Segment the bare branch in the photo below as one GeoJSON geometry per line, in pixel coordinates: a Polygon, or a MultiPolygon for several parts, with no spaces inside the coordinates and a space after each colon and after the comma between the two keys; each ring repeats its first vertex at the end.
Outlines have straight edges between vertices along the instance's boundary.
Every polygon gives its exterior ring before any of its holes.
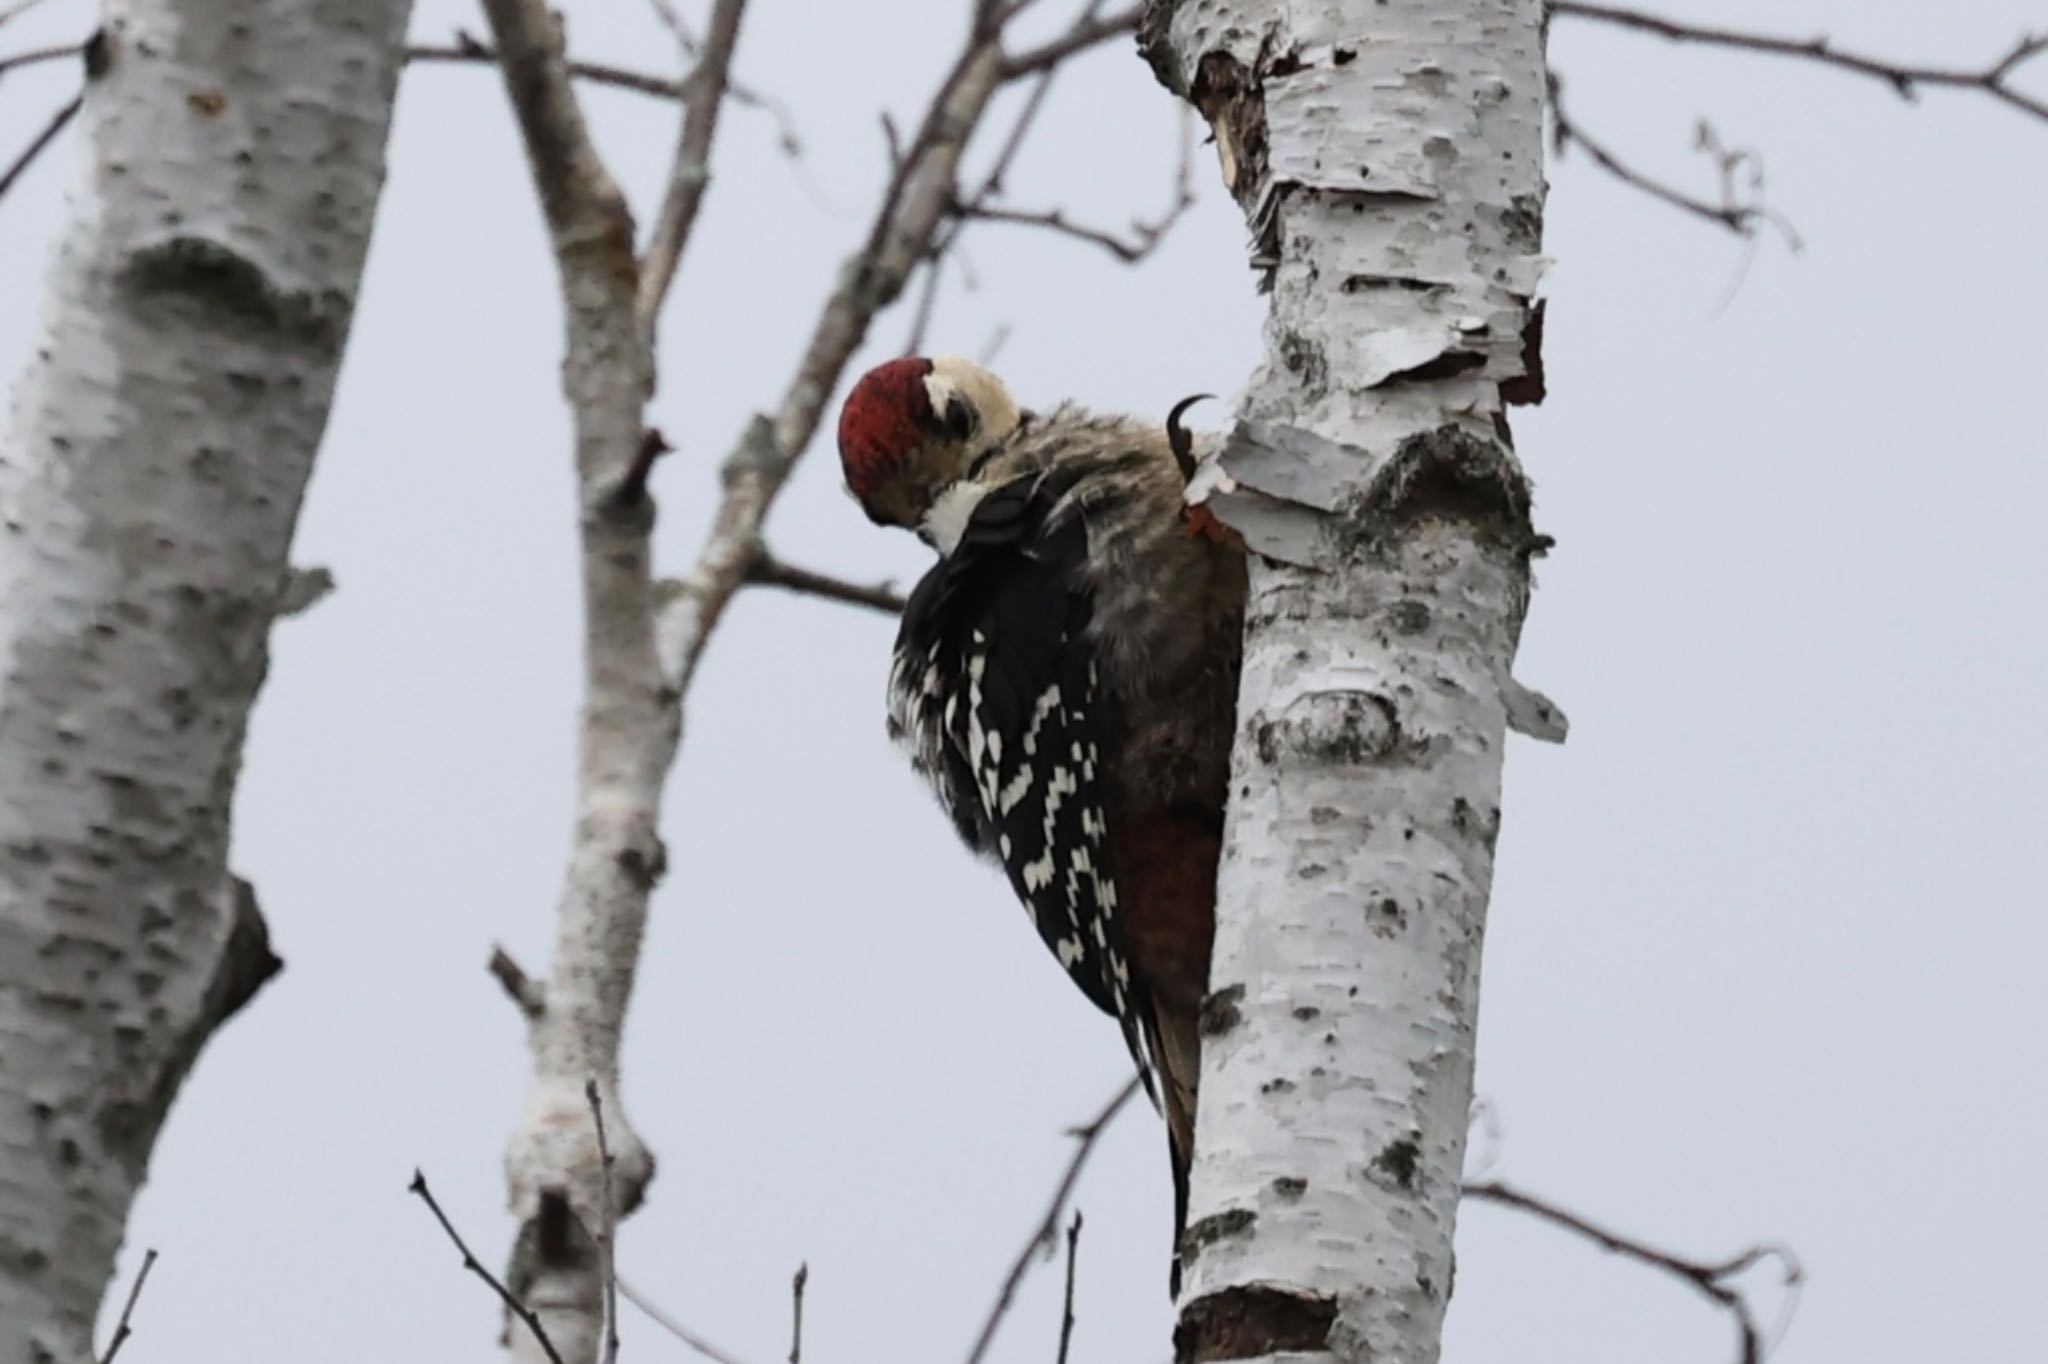
{"type": "Polygon", "coordinates": [[[530,1022],[539,1019],[545,1009],[545,989],[540,983],[532,979],[501,946],[494,948],[486,968],[499,982],[520,1012],[530,1022]]]}
{"type": "Polygon", "coordinates": [[[2048,49],[2048,35],[2022,35],[2002,57],[1982,68],[1938,67],[1891,61],[1837,48],[1827,38],[1793,39],[1683,22],[1632,9],[1566,0],[1552,0],[1548,7],[1551,16],[1583,19],[1651,34],[1669,40],[1798,59],[1882,81],[1904,98],[1912,99],[1921,85],[1979,90],[2028,115],[2048,122],[2048,101],[2013,89],[2008,82],[2015,69],[2048,49]]]}
{"type": "Polygon", "coordinates": [[[33,49],[0,57],[0,77],[12,70],[25,68],[53,61],[80,56],[83,50],[83,43],[72,43],[33,49]]]}
{"type": "Polygon", "coordinates": [[[774,413],[752,421],[723,465],[725,492],[697,566],[672,588],[662,619],[663,662],[676,694],[686,692],[705,645],[734,594],[748,581],[760,549],[760,525],[817,428],[840,376],[876,314],[900,296],[909,273],[927,251],[951,201],[960,155],[1000,82],[1001,54],[994,41],[970,39],[941,85],[887,185],[863,245],[847,262],[823,309],[795,373],[774,413]]]}
{"type": "MultiPolygon", "coordinates": [[[[107,1349],[100,1360],[100,1364],[112,1364],[132,1332],[131,1319],[148,1277],[158,1257],[158,1250],[149,1247],[128,1294],[107,1349]]],[[[1,23],[35,0],[26,0],[25,4],[6,14],[0,14],[1,23]]]]}
{"type": "Polygon", "coordinates": [[[642,259],[638,306],[643,343],[652,349],[657,316],[686,247],[710,177],[710,155],[729,80],[730,64],[747,0],[716,0],[705,42],[696,68],[683,83],[683,116],[664,198],[642,259]]]}
{"type": "Polygon", "coordinates": [[[620,1294],[658,1326],[696,1353],[716,1364],[745,1364],[742,1360],[706,1341],[666,1313],[626,1280],[620,1278],[618,1286],[620,1294]]]}
{"type": "MultiPolygon", "coordinates": [[[[611,490],[607,500],[615,509],[628,509],[646,494],[648,482],[655,464],[663,456],[673,452],[674,448],[659,428],[649,427],[644,430],[633,459],[611,490]]],[[[652,336],[646,338],[650,355],[652,336]]]]}
{"type": "Polygon", "coordinates": [[[4,196],[16,181],[80,110],[83,96],[75,96],[49,119],[44,127],[7,169],[0,173],[0,196],[4,196]]]}
{"type": "Polygon", "coordinates": [[[996,358],[1008,340],[1011,333],[1011,326],[1006,322],[999,322],[993,329],[976,356],[976,362],[986,368],[992,367],[996,358]]]}
{"type": "MultiPolygon", "coordinates": [[[[681,81],[606,64],[567,60],[568,73],[577,80],[669,100],[681,100],[683,93],[681,81]]],[[[455,42],[447,45],[409,45],[404,52],[408,63],[446,63],[472,65],[495,65],[499,59],[498,50],[459,30],[455,42]]]]}
{"type": "Polygon", "coordinates": [[[873,585],[862,585],[785,564],[764,550],[754,560],[747,580],[752,585],[773,586],[846,604],[866,607],[887,614],[900,614],[906,602],[889,581],[873,585]]]}
{"type": "Polygon", "coordinates": [[[549,224],[558,239],[582,216],[611,230],[628,226],[624,199],[596,152],[570,84],[558,19],[536,0],[485,0],[486,11],[499,41],[499,63],[549,224]]]}
{"type": "Polygon", "coordinates": [[[904,355],[923,354],[931,322],[934,316],[937,297],[951,249],[953,236],[959,231],[957,227],[935,246],[932,254],[923,267],[922,280],[910,327],[900,350],[904,355]]]}
{"type": "MultiPolygon", "coordinates": [[[[1743,198],[1733,174],[1744,160],[1754,160],[1751,153],[1726,151],[1701,139],[1698,148],[1715,154],[1722,198],[1717,203],[1683,191],[1628,164],[1602,142],[1592,138],[1570,117],[1561,95],[1562,79],[1552,71],[1549,80],[1553,148],[1560,158],[1573,146],[1583,149],[1596,165],[1616,179],[1668,205],[1746,237],[1752,236],[1757,223],[1768,223],[1782,234],[1790,250],[1801,250],[1801,239],[1787,220],[1757,197],[1743,198]]],[[[1752,184],[1752,192],[1760,191],[1760,179],[1752,184]]]]}
{"type": "Polygon", "coordinates": [[[1104,17],[1082,19],[1057,38],[1040,46],[1008,57],[1002,65],[1002,78],[1007,81],[1045,70],[1110,39],[1135,32],[1144,11],[1144,4],[1134,4],[1104,17]]]}
{"type": "Polygon", "coordinates": [[[1050,230],[1099,246],[1126,263],[1134,264],[1144,260],[1193,204],[1193,141],[1188,112],[1183,109],[1179,152],[1169,208],[1154,221],[1134,221],[1130,238],[1068,221],[1063,210],[1028,211],[990,205],[979,198],[957,206],[956,213],[963,218],[1038,227],[1050,230]]]}
{"type": "Polygon", "coordinates": [[[1075,1325],[1074,1296],[1078,1242],[1083,1223],[1083,1214],[1077,1207],[1067,1233],[1066,1242],[1066,1262],[1062,1320],[1056,1359],[1056,1364],[1067,1364],[1073,1330],[1075,1325]]]}
{"type": "MultiPolygon", "coordinates": [[[[12,0],[12,2],[0,6],[0,27],[44,2],[44,0],[12,0]]],[[[151,1252],[152,1260],[155,1252],[151,1252]]]]}
{"type": "Polygon", "coordinates": [[[1103,1131],[1140,1089],[1140,1079],[1132,1077],[1091,1121],[1068,1132],[1079,1143],[1044,1213],[1010,1267],[967,1360],[967,1364],[981,1364],[1035,1255],[1055,1246],[1061,1216],[1087,1160],[1103,1131]]]}
{"type": "MultiPolygon", "coordinates": [[[[679,80],[608,64],[571,60],[567,64],[570,75],[580,81],[680,102],[686,98],[688,79],[679,80]]],[[[725,94],[734,103],[760,111],[777,126],[777,143],[782,152],[793,159],[803,155],[803,142],[787,102],[742,82],[728,79],[725,94]]],[[[491,64],[497,61],[496,51],[466,32],[458,31],[453,45],[410,45],[406,50],[407,61],[465,64],[491,64]]],[[[696,39],[685,29],[678,32],[678,42],[689,55],[696,54],[696,39]]]]}
{"type": "Polygon", "coordinates": [[[573,843],[565,874],[545,1009],[529,1028],[533,1096],[507,1143],[505,1166],[510,1206],[520,1225],[508,1278],[578,1361],[596,1360],[608,1347],[610,1264],[591,1250],[603,1226],[638,1207],[655,1165],[617,1098],[619,1040],[634,985],[648,902],[666,857],[657,832],[663,778],[675,748],[674,714],[656,660],[654,627],[657,598],[650,569],[653,509],[644,491],[647,470],[663,443],[643,425],[652,362],[637,321],[638,275],[631,213],[591,140],[565,58],[559,20],[542,0],[485,0],[507,91],[546,220],[563,303],[565,345],[560,379],[573,419],[586,663],[573,843]],[[602,1140],[588,1119],[587,1086],[595,1082],[607,1108],[602,1140]]]}
{"type": "Polygon", "coordinates": [[[1800,1263],[1788,1248],[1775,1245],[1757,1245],[1724,1262],[1703,1262],[1688,1260],[1621,1235],[1499,1181],[1465,1185],[1464,1197],[1516,1209],[1588,1240],[1607,1251],[1655,1268],[1685,1283],[1726,1311],[1738,1327],[1740,1364],[1761,1364],[1768,1347],[1750,1306],[1732,1279],[1766,1261],[1778,1261],[1783,1285],[1795,1299],[1804,1277],[1800,1263]]]}
{"type": "Polygon", "coordinates": [[[905,157],[900,132],[891,114],[885,109],[878,115],[889,163],[890,178],[894,180],[901,175],[905,157]]]}
{"type": "Polygon", "coordinates": [[[601,1095],[595,1078],[586,1082],[585,1093],[591,1112],[601,1165],[602,1207],[600,1245],[605,1296],[605,1341],[602,1364],[616,1364],[620,1343],[618,1331],[618,1282],[616,1270],[616,1244],[617,1208],[614,1184],[614,1156],[606,1133],[601,1095]]]}
{"type": "Polygon", "coordinates": [[[685,55],[694,58],[699,54],[700,43],[696,35],[670,0],[650,0],[650,6],[663,26],[668,29],[685,55]]]}
{"type": "Polygon", "coordinates": [[[494,1292],[509,1312],[523,1322],[552,1364],[565,1364],[561,1356],[545,1331],[536,1313],[527,1307],[508,1290],[503,1283],[478,1261],[431,1193],[422,1172],[416,1169],[408,1190],[421,1198],[461,1254],[464,1268],[482,1279],[494,1292]]]}
{"type": "Polygon", "coordinates": [[[792,1279],[792,1342],[787,1364],[801,1364],[803,1323],[804,1296],[808,1278],[808,1266],[806,1262],[800,1264],[792,1279]]]}

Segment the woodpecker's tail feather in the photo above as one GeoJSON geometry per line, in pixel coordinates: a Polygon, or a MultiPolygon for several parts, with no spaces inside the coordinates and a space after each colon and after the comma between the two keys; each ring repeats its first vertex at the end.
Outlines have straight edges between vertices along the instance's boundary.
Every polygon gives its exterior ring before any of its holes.
{"type": "Polygon", "coordinates": [[[1199,1076],[1199,1043],[1196,1009],[1176,1009],[1163,1003],[1155,1003],[1153,1051],[1158,1064],[1162,1103],[1165,1116],[1174,1189],[1174,1231],[1169,1284],[1171,1294],[1178,1298],[1188,1204],[1189,1179],[1193,1147],[1197,1084],[1199,1076]]]}

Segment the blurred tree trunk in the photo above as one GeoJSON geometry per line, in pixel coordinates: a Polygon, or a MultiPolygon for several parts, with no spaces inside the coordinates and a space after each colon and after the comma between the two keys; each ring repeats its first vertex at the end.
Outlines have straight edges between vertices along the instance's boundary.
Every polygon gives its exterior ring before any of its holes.
{"type": "Polygon", "coordinates": [[[69,1364],[92,1359],[92,1326],[165,1113],[204,1041],[278,969],[251,889],[228,872],[229,816],[249,713],[266,668],[268,629],[294,598],[286,552],[332,396],[377,202],[409,0],[334,5],[285,0],[257,11],[198,0],[115,0],[89,49],[82,114],[85,172],[48,276],[42,341],[16,389],[0,462],[0,1043],[0,1360],[69,1364]]]}
{"type": "Polygon", "coordinates": [[[1452,1278],[1452,1237],[1471,1096],[1480,960],[1508,728],[1562,738],[1562,718],[1509,676],[1530,587],[1529,489],[1509,443],[1504,404],[1536,398],[1534,294],[1540,271],[1544,86],[1540,0],[1153,0],[1143,38],[1154,68],[1211,123],[1225,180],[1252,228],[1252,264],[1271,291],[1267,361],[1250,384],[1235,428],[1197,482],[1253,551],[1252,590],[1205,1042],[1187,1272],[1177,1341],[1182,1359],[1260,1358],[1297,1352],[1385,1364],[1435,1361],[1452,1278]]]}

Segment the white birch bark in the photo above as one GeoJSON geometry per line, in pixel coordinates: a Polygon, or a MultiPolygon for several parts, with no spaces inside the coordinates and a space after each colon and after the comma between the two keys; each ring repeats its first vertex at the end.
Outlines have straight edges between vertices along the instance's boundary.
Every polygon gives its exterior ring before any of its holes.
{"type": "Polygon", "coordinates": [[[1562,738],[1562,717],[1509,677],[1535,554],[1526,481],[1507,441],[1503,395],[1534,396],[1524,354],[1541,263],[1543,78],[1538,0],[1154,0],[1144,33],[1147,56],[1211,121],[1226,182],[1248,214],[1255,265],[1271,284],[1268,355],[1200,489],[1254,551],[1250,606],[1204,1051],[1187,1270],[1177,1341],[1182,1359],[1279,1358],[1422,1364],[1435,1360],[1453,1275],[1452,1238],[1471,1095],[1480,960],[1508,728],[1562,738]]]}
{"type": "Polygon", "coordinates": [[[164,1115],[206,1038],[277,969],[252,892],[226,869],[230,808],[249,712],[266,667],[269,624],[286,605],[288,544],[334,389],[379,191],[409,0],[339,5],[282,0],[257,12],[195,0],[115,0],[94,43],[79,129],[85,169],[50,271],[42,339],[17,386],[0,462],[0,1360],[61,1364],[92,1360],[92,1325],[164,1115]]]}

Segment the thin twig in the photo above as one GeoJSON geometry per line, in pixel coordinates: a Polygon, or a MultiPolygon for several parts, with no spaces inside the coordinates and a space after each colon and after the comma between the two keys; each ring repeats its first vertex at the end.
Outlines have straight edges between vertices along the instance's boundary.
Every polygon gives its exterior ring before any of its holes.
{"type": "Polygon", "coordinates": [[[693,58],[698,55],[700,44],[696,35],[670,0],[650,0],[650,6],[654,11],[659,22],[668,29],[685,55],[693,58]]]}
{"type": "MultiPolygon", "coordinates": [[[[659,428],[646,427],[634,456],[610,494],[610,500],[616,506],[627,506],[637,501],[645,495],[654,466],[661,457],[672,452],[674,448],[659,428]]],[[[651,336],[645,339],[651,344],[651,336]]]]}
{"type": "Polygon", "coordinates": [[[934,316],[937,297],[952,243],[949,233],[947,238],[934,245],[932,256],[924,264],[921,284],[910,327],[901,348],[901,353],[908,355],[923,355],[929,328],[934,316]]]}
{"type": "Polygon", "coordinates": [[[1145,8],[1144,4],[1134,4],[1107,16],[1087,19],[1076,23],[1058,37],[1040,46],[1008,57],[1002,67],[1003,79],[1011,80],[1043,70],[1114,37],[1135,32],[1145,8]]]}
{"type": "Polygon", "coordinates": [[[10,4],[0,5],[0,27],[43,3],[45,0],[13,0],[10,4]]]}
{"type": "Polygon", "coordinates": [[[45,126],[8,168],[0,174],[0,196],[4,196],[15,182],[79,111],[82,105],[82,96],[75,96],[52,116],[45,126]]]}
{"type": "Polygon", "coordinates": [[[1079,1142],[1077,1147],[1043,1215],[1011,1265],[966,1362],[977,1364],[984,1358],[1034,1256],[1055,1246],[1061,1216],[1086,1162],[1103,1131],[1141,1087],[1139,1078],[1132,1078],[1091,1121],[1068,1132],[1079,1142]]]}
{"type": "MultiPolygon", "coordinates": [[[[580,81],[669,100],[679,100],[683,97],[682,81],[606,64],[571,60],[566,63],[570,75],[580,81]]],[[[408,62],[494,65],[499,59],[496,49],[465,34],[458,33],[456,42],[448,45],[425,44],[408,46],[404,54],[408,62]]]]}
{"type": "Polygon", "coordinates": [[[81,56],[83,43],[70,43],[31,49],[0,57],[0,76],[4,76],[7,72],[59,60],[81,56]]]}
{"type": "MultiPolygon", "coordinates": [[[[1789,221],[1760,200],[1744,200],[1737,194],[1730,157],[1726,152],[1717,157],[1717,170],[1721,181],[1722,199],[1717,203],[1676,188],[1628,164],[1602,142],[1588,135],[1569,115],[1561,95],[1562,79],[1553,72],[1548,76],[1553,148],[1561,158],[1574,145],[1583,150],[1597,166],[1618,180],[1666,204],[1749,238],[1758,223],[1768,223],[1782,234],[1790,250],[1800,251],[1802,242],[1789,221]]],[[[1746,154],[1736,153],[1733,158],[1738,161],[1746,154]]]]}
{"type": "Polygon", "coordinates": [[[1067,1233],[1066,1242],[1066,1262],[1062,1320],[1056,1359],[1056,1364],[1068,1364],[1070,1344],[1075,1323],[1074,1300],[1078,1243],[1083,1223],[1083,1213],[1077,1207],[1067,1233]]]}
{"type": "Polygon", "coordinates": [[[523,1304],[475,1257],[431,1193],[422,1172],[417,1169],[408,1190],[422,1199],[462,1256],[464,1268],[481,1278],[494,1292],[510,1313],[523,1322],[552,1364],[565,1364],[541,1323],[538,1314],[523,1304]]]}
{"type": "MultiPolygon", "coordinates": [[[[158,1250],[149,1247],[129,1292],[106,1351],[101,1357],[100,1364],[111,1364],[132,1333],[131,1320],[149,1274],[158,1257],[158,1250]]],[[[0,22],[20,11],[21,6],[11,13],[0,16],[0,22]]]]}
{"type": "Polygon", "coordinates": [[[787,1364],[801,1364],[804,1309],[804,1298],[808,1277],[808,1264],[804,1261],[792,1277],[792,1342],[787,1364]]]}
{"type": "Polygon", "coordinates": [[[605,1288],[606,1330],[603,1364],[616,1364],[620,1344],[618,1330],[618,1284],[616,1270],[616,1243],[617,1217],[614,1184],[614,1155],[610,1147],[605,1126],[602,1101],[595,1078],[586,1081],[585,1094],[591,1110],[601,1165],[601,1236],[602,1272],[605,1288]]]}
{"type": "Polygon", "coordinates": [[[670,1316],[622,1277],[618,1283],[619,1293],[659,1327],[701,1356],[718,1364],[745,1364],[742,1360],[710,1343],[670,1316]]]}
{"type": "MultiPolygon", "coordinates": [[[[567,68],[577,80],[679,102],[685,98],[686,81],[607,64],[570,60],[567,68]]],[[[776,124],[778,148],[794,160],[803,156],[804,143],[787,102],[737,80],[728,80],[726,95],[732,102],[762,112],[776,124]]],[[[467,64],[488,64],[497,61],[497,52],[468,33],[458,32],[454,44],[409,46],[406,50],[407,61],[467,64]]],[[[686,43],[686,51],[695,51],[686,43]]]]}
{"type": "Polygon", "coordinates": [[[899,298],[911,270],[925,257],[950,201],[961,153],[1000,83],[1000,51],[992,42],[969,40],[946,75],[894,169],[861,245],[841,269],[776,409],[749,422],[721,467],[725,492],[694,570],[670,587],[661,621],[662,661],[674,694],[685,695],[706,646],[734,595],[749,581],[761,550],[760,527],[815,432],[843,373],[878,312],[899,298]]]}
{"type": "Polygon", "coordinates": [[[993,329],[976,356],[976,362],[985,368],[992,367],[997,356],[1009,339],[1012,330],[1008,322],[999,322],[993,329]]]}
{"type": "Polygon", "coordinates": [[[1792,1251],[1779,1245],[1759,1245],[1723,1262],[1703,1262],[1688,1260],[1621,1235],[1499,1181],[1465,1185],[1464,1197],[1516,1209],[1589,1240],[1603,1249],[1657,1269],[1684,1282],[1729,1313],[1739,1332],[1741,1364],[1761,1364],[1769,1349],[1746,1299],[1730,1281],[1766,1260],[1777,1260],[1782,1268],[1782,1283],[1795,1301],[1805,1275],[1792,1251]]]}
{"type": "MultiPolygon", "coordinates": [[[[975,189],[961,196],[952,209],[952,220],[933,245],[906,353],[921,353],[938,294],[945,260],[960,252],[960,238],[969,220],[1003,221],[1050,227],[1107,249],[1127,263],[1137,263],[1150,254],[1164,235],[1192,204],[1192,139],[1187,108],[1182,110],[1181,143],[1172,204],[1158,222],[1134,222],[1135,239],[1127,242],[1113,234],[1068,224],[1062,212],[1031,213],[994,206],[993,201],[1002,195],[1007,176],[1046,102],[1058,64],[1035,71],[1036,80],[993,161],[975,189]]],[[[1069,32],[1089,31],[1106,0],[1090,0],[1069,32]]]]}
{"type": "Polygon", "coordinates": [[[1104,248],[1126,263],[1137,264],[1155,251],[1164,237],[1193,204],[1193,138],[1189,110],[1183,107],[1179,150],[1170,206],[1157,220],[1133,222],[1131,238],[1123,238],[1113,233],[1068,222],[1062,210],[1026,211],[990,205],[978,197],[957,208],[962,217],[1046,228],[1104,248]]]}
{"type": "Polygon", "coordinates": [[[536,1021],[545,1010],[545,988],[532,978],[501,946],[496,946],[487,964],[487,969],[498,981],[526,1019],[536,1021]]]}
{"type": "Polygon", "coordinates": [[[750,584],[777,587],[846,604],[866,607],[887,614],[900,614],[906,601],[889,582],[873,585],[862,585],[785,564],[763,551],[754,562],[747,579],[750,584]]]}
{"type": "Polygon", "coordinates": [[[1921,85],[1979,90],[2032,117],[2048,120],[2048,101],[2014,90],[2007,81],[2017,68],[2048,49],[2048,35],[2023,35],[1999,59],[1981,68],[1938,67],[1891,61],[1838,48],[1826,37],[1795,39],[1694,24],[1627,8],[1565,0],[1553,0],[1548,7],[1551,15],[1593,21],[1647,33],[1676,42],[1715,46],[1748,52],[1794,58],[1879,80],[1892,87],[1901,97],[1911,99],[1921,85]]]}
{"type": "Polygon", "coordinates": [[[683,83],[683,118],[663,200],[642,259],[637,311],[644,342],[652,348],[656,319],[692,232],[710,177],[711,151],[730,76],[730,66],[747,0],[716,0],[697,67],[683,83]]]}

